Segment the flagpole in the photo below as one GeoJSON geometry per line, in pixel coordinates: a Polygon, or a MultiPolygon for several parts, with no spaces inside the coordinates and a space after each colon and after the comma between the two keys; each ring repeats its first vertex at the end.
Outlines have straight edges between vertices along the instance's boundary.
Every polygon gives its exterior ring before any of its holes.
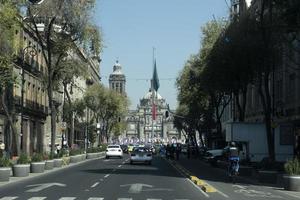
{"type": "MultiPolygon", "coordinates": [[[[154,103],[154,85],[153,87],[154,81],[152,76],[151,88],[153,89],[151,89],[152,93],[152,109],[151,109],[153,113],[154,111],[155,108],[153,110],[154,105],[155,107],[154,103]]],[[[153,117],[155,113],[154,114],[152,113],[152,127],[151,138],[150,136],[151,140],[152,141],[154,134],[154,122],[153,117]]],[[[155,63],[154,59],[155,60],[154,56],[155,52],[155,47],[153,47],[153,56],[152,54],[153,58],[153,73],[154,71],[154,61],[155,63]]]]}

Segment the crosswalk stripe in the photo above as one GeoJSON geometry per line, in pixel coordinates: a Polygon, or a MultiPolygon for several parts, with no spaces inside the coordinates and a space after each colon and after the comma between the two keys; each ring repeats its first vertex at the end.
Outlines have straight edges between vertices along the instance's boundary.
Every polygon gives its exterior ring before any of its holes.
{"type": "Polygon", "coordinates": [[[132,200],[132,198],[118,198],[118,200],[132,200]]]}
{"type": "Polygon", "coordinates": [[[1,200],[13,200],[19,198],[17,197],[4,197],[0,199],[1,200]]]}
{"type": "Polygon", "coordinates": [[[77,198],[75,197],[63,197],[58,200],[75,200],[77,198]]]}
{"type": "Polygon", "coordinates": [[[151,198],[149,199],[149,197],[147,200],[163,200],[161,199],[155,199],[151,198]]]}
{"type": "Polygon", "coordinates": [[[47,198],[45,197],[33,197],[29,199],[27,200],[43,200],[47,198]]]}
{"type": "Polygon", "coordinates": [[[104,198],[100,198],[92,197],[87,200],[104,200],[104,198]]]}

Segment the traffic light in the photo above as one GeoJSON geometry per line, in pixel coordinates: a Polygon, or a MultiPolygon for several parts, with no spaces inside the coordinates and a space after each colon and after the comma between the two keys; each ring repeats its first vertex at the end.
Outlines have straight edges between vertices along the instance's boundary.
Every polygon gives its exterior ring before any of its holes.
{"type": "Polygon", "coordinates": [[[169,116],[169,111],[167,111],[169,110],[165,111],[165,117],[168,118],[169,116]]]}

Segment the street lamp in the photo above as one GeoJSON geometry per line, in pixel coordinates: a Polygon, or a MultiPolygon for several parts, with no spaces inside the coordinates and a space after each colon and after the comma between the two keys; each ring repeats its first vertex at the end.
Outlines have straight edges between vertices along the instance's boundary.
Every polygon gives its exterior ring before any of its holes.
{"type": "MultiPolygon", "coordinates": [[[[24,69],[25,63],[25,55],[28,53],[31,57],[31,62],[33,58],[33,57],[37,55],[37,52],[35,48],[31,46],[26,46],[22,51],[22,56],[21,73],[22,78],[21,91],[21,110],[20,108],[21,114],[21,126],[20,135],[21,139],[20,144],[21,150],[23,150],[23,121],[24,103],[24,95],[25,89],[24,91],[25,75],[24,69]]],[[[32,62],[31,63],[32,65],[32,62]]]]}

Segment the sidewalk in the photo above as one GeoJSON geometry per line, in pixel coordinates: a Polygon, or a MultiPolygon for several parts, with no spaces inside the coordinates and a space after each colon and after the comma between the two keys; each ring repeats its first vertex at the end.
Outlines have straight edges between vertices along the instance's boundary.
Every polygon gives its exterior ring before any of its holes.
{"type": "Polygon", "coordinates": [[[75,163],[70,163],[66,165],[64,165],[60,167],[56,167],[50,170],[46,170],[42,173],[29,173],[29,176],[23,177],[16,177],[12,176],[12,171],[11,174],[9,181],[1,182],[0,183],[0,188],[5,186],[8,185],[19,182],[23,181],[37,177],[44,176],[49,174],[54,173],[61,170],[65,170],[69,168],[77,166],[85,163],[86,162],[93,161],[91,160],[102,159],[106,157],[103,155],[99,156],[101,157],[96,158],[86,159],[82,161],[75,163]]]}

